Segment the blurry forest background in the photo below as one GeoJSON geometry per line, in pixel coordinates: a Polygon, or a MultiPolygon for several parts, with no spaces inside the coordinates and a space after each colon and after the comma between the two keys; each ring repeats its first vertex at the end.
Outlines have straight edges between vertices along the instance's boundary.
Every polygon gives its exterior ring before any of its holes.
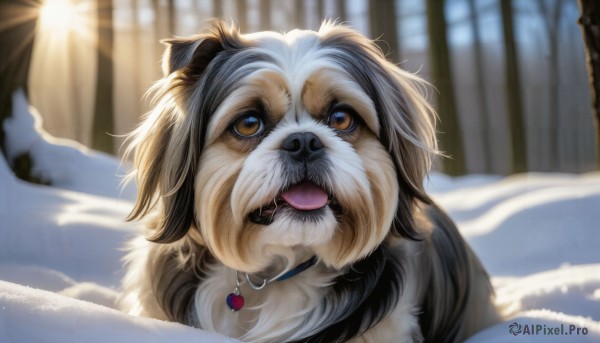
{"type": "MultiPolygon", "coordinates": [[[[142,96],[152,82],[160,78],[161,38],[195,34],[204,29],[209,18],[220,17],[237,24],[243,32],[270,30],[283,32],[298,28],[317,30],[323,19],[335,19],[379,40],[378,44],[391,60],[406,70],[417,73],[433,84],[429,97],[438,111],[441,149],[453,157],[437,165],[438,169],[454,175],[477,173],[507,174],[528,171],[584,172],[597,168],[596,134],[585,62],[585,53],[581,30],[577,23],[580,15],[576,0],[378,0],[293,0],[46,0],[44,7],[35,0],[5,0],[0,5],[0,44],[2,48],[0,70],[4,89],[9,78],[25,80],[30,101],[42,114],[45,129],[55,136],[73,139],[93,148],[118,154],[123,135],[132,130],[150,105],[142,96]],[[25,15],[27,6],[38,10],[25,15]]],[[[7,100],[5,96],[0,101],[5,113],[7,100]]]]}

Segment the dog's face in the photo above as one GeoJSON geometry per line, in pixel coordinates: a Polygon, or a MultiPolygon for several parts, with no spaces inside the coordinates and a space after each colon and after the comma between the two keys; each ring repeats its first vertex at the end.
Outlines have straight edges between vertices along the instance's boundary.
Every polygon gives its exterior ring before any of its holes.
{"type": "Polygon", "coordinates": [[[187,235],[198,244],[205,245],[216,258],[229,267],[246,272],[256,272],[267,268],[276,257],[314,254],[329,267],[341,268],[369,254],[390,234],[413,237],[412,214],[415,199],[428,200],[422,188],[422,181],[430,165],[430,154],[436,150],[431,110],[414,86],[419,80],[386,61],[370,41],[348,28],[325,24],[319,32],[293,31],[285,35],[270,33],[242,35],[221,23],[216,23],[212,33],[188,39],[169,40],[163,64],[165,77],[155,88],[157,106],[135,133],[131,147],[135,154],[139,195],[132,217],[142,217],[158,202],[159,220],[152,239],[158,242],[174,242],[187,235]]]}

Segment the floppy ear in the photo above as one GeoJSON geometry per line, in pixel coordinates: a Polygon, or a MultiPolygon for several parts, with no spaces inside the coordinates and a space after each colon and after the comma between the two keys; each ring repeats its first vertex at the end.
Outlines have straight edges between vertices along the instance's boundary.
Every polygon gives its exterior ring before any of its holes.
{"type": "Polygon", "coordinates": [[[384,55],[374,43],[353,30],[343,26],[326,23],[320,29],[323,45],[334,48],[329,53],[333,55],[332,61],[338,63],[348,72],[370,97],[375,105],[380,125],[379,139],[389,152],[397,172],[400,187],[398,207],[391,229],[391,233],[414,239],[419,239],[419,233],[414,230],[413,211],[417,199],[425,203],[431,202],[424,189],[423,182],[430,168],[433,155],[437,153],[435,134],[435,114],[420,91],[426,83],[413,74],[405,72],[385,59],[384,55]]]}
{"type": "Polygon", "coordinates": [[[165,44],[166,48],[162,60],[162,69],[165,77],[176,71],[186,67],[201,72],[206,69],[208,64],[216,54],[224,49],[224,47],[216,36],[210,34],[206,35],[202,35],[186,38],[176,38],[161,40],[161,43],[165,44]]]}
{"type": "Polygon", "coordinates": [[[379,88],[380,93],[377,108],[381,128],[380,133],[380,140],[387,149],[391,156],[398,174],[398,180],[400,188],[398,207],[392,226],[392,233],[398,235],[413,239],[418,239],[422,238],[416,230],[413,218],[414,208],[416,200],[429,205],[432,201],[424,190],[423,182],[431,167],[433,155],[438,154],[435,133],[435,113],[421,93],[420,88],[424,87],[424,81],[386,61],[381,61],[381,68],[374,70],[377,81],[384,88],[379,88]]]}
{"type": "Polygon", "coordinates": [[[210,113],[196,113],[197,104],[191,94],[198,81],[205,75],[213,59],[226,48],[225,42],[232,40],[236,32],[221,22],[213,22],[214,29],[211,33],[187,39],[179,38],[163,41],[167,46],[163,59],[163,71],[165,75],[151,90],[154,107],[141,124],[128,138],[130,142],[125,154],[132,154],[136,170],[132,176],[136,178],[138,189],[137,201],[127,220],[141,219],[156,207],[160,211],[154,223],[154,233],[148,240],[160,243],[169,243],[181,239],[188,231],[194,220],[194,181],[197,167],[204,140],[205,131],[200,128],[207,123],[210,113]]]}

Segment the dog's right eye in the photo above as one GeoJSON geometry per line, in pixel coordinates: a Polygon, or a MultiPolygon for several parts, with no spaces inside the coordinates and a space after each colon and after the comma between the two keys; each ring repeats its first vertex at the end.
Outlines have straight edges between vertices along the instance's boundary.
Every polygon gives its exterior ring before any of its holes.
{"type": "Polygon", "coordinates": [[[237,119],[233,124],[233,130],[237,135],[248,138],[249,137],[253,137],[261,133],[264,129],[264,124],[262,119],[256,115],[250,114],[237,119]]]}

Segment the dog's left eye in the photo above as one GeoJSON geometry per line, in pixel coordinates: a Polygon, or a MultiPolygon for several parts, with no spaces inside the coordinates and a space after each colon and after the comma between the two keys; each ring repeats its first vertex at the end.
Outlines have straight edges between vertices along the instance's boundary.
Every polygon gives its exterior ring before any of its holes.
{"type": "Polygon", "coordinates": [[[264,128],[264,124],[261,118],[256,115],[250,114],[240,118],[234,122],[233,127],[234,132],[239,135],[243,137],[252,137],[257,135],[261,133],[264,128]]]}
{"type": "Polygon", "coordinates": [[[348,113],[347,111],[339,110],[335,110],[329,117],[328,123],[330,127],[336,130],[341,131],[347,132],[353,130],[355,126],[355,120],[352,114],[348,113]]]}

